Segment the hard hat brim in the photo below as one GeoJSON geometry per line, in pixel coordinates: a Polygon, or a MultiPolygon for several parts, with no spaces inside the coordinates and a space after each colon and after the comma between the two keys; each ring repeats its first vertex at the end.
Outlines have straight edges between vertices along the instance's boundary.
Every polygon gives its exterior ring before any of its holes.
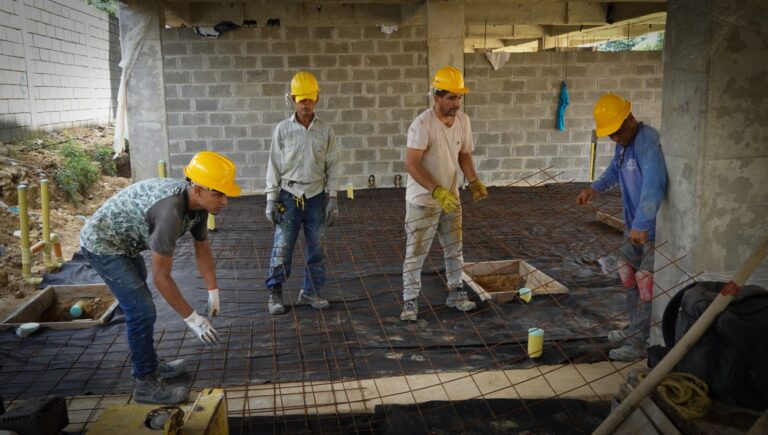
{"type": "MultiPolygon", "coordinates": [[[[227,196],[232,197],[239,196],[241,193],[241,187],[237,184],[235,182],[231,182],[215,186],[203,184],[198,181],[193,180],[195,184],[197,184],[208,189],[214,190],[223,193],[227,196]]],[[[185,176],[192,179],[189,172],[187,167],[185,167],[184,172],[185,176]]]]}
{"type": "Polygon", "coordinates": [[[295,102],[298,102],[309,99],[309,100],[316,101],[318,100],[318,92],[314,92],[314,93],[292,95],[292,98],[293,96],[295,102]]]}
{"type": "Polygon", "coordinates": [[[443,90],[457,94],[465,94],[470,92],[469,88],[463,87],[462,88],[458,88],[448,89],[436,88],[439,90],[443,90]]]}

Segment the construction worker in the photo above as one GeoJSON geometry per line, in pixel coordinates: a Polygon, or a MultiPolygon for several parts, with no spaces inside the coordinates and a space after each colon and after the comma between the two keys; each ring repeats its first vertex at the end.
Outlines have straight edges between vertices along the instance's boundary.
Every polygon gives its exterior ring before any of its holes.
{"type": "Polygon", "coordinates": [[[658,130],[636,120],[631,111],[631,103],[620,96],[609,93],[600,97],[594,107],[594,115],[597,136],[607,136],[616,143],[614,157],[602,175],[590,186],[582,190],[577,197],[577,204],[584,204],[592,200],[598,192],[605,192],[619,184],[622,195],[624,219],[626,224],[625,235],[629,242],[623,246],[619,266],[619,272],[626,295],[626,305],[630,321],[626,329],[611,331],[608,336],[609,342],[619,346],[608,353],[611,359],[621,361],[633,361],[645,357],[649,339],[653,293],[654,249],[656,214],[665,195],[667,182],[667,173],[658,130]]]}
{"type": "Polygon", "coordinates": [[[126,317],[126,326],[135,382],[133,398],[138,403],[174,404],[186,400],[188,392],[185,386],[170,386],[163,380],[181,375],[185,370],[183,359],[170,362],[159,361],[153,345],[153,334],[156,312],[151,293],[146,283],[147,271],[141,252],[151,250],[153,284],[172,308],[181,316],[197,338],[207,345],[216,345],[218,336],[210,321],[198,314],[184,298],[171,274],[177,240],[188,230],[192,236],[198,270],[208,289],[208,315],[215,316],[219,310],[219,298],[214,263],[207,235],[207,213],[218,214],[227,204],[227,197],[240,195],[240,188],[235,182],[235,164],[218,153],[204,151],[195,155],[184,170],[187,180],[160,178],[141,181],[124,189],[106,201],[86,222],[80,234],[80,242],[83,255],[115,295],[126,317]]]}
{"type": "Polygon", "coordinates": [[[267,197],[266,217],[275,227],[274,243],[266,286],[270,291],[268,310],[270,314],[279,315],[285,312],[282,293],[283,283],[290,277],[293,251],[301,227],[303,226],[305,241],[305,266],[303,287],[298,294],[298,304],[308,304],[318,310],[327,308],[330,303],[319,295],[325,283],[325,228],[333,225],[338,214],[337,197],[338,184],[336,139],[332,127],[317,116],[314,110],[319,98],[319,87],[315,75],[302,70],[293,76],[290,87],[290,100],[296,111],[292,115],[278,124],[273,132],[267,169],[265,193],[267,197]]]}
{"type": "Polygon", "coordinates": [[[474,148],[470,119],[466,114],[460,111],[462,96],[468,92],[461,72],[450,66],[444,66],[436,72],[430,90],[434,105],[420,114],[411,124],[408,131],[405,168],[409,175],[406,190],[406,216],[405,229],[407,240],[403,272],[404,290],[403,294],[404,304],[400,320],[416,321],[418,313],[418,298],[421,288],[421,270],[436,232],[444,251],[448,290],[446,305],[466,312],[477,307],[470,299],[461,279],[463,263],[461,227],[462,223],[462,211],[459,199],[458,170],[462,172],[469,185],[474,200],[485,199],[488,194],[485,186],[477,176],[471,154],[474,148]]]}

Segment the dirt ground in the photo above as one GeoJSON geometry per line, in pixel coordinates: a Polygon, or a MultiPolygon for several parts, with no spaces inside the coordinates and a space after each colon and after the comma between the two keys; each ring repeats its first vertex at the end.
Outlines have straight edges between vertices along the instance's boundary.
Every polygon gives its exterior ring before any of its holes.
{"type": "MultiPolygon", "coordinates": [[[[17,143],[0,144],[0,321],[4,319],[27,300],[35,290],[34,286],[22,282],[20,239],[12,234],[20,228],[19,213],[11,209],[18,205],[17,184],[27,184],[29,211],[30,243],[34,244],[42,238],[41,210],[39,190],[41,176],[49,178],[51,231],[59,234],[64,259],[68,261],[79,248],[79,233],[86,217],[91,215],[105,200],[131,183],[130,175],[122,171],[128,178],[103,176],[89,191],[81,203],[68,202],[52,181],[52,173],[60,158],[54,149],[57,144],[72,140],[88,149],[101,145],[112,146],[112,128],[97,127],[93,128],[81,128],[56,132],[46,136],[17,143]]],[[[42,276],[46,271],[42,261],[42,253],[33,255],[33,275],[42,276]]]]}
{"type": "Polygon", "coordinates": [[[496,274],[494,275],[481,275],[473,277],[474,280],[488,292],[516,291],[525,285],[525,280],[518,274],[496,274]]]}

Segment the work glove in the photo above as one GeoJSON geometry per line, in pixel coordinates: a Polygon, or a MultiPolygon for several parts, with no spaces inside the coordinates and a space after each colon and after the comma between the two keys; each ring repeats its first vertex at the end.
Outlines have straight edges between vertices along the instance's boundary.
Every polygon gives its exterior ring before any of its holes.
{"type": "Polygon", "coordinates": [[[325,214],[325,222],[327,227],[333,226],[338,215],[338,205],[336,197],[330,197],[327,204],[325,214]]]}
{"type": "Polygon", "coordinates": [[[219,295],[219,289],[211,289],[213,290],[208,290],[208,294],[207,313],[209,317],[214,317],[218,315],[220,306],[219,295]]]}
{"type": "Polygon", "coordinates": [[[472,194],[473,201],[477,201],[482,200],[487,198],[488,194],[486,187],[479,178],[477,178],[469,184],[469,188],[472,194]]]}
{"type": "Polygon", "coordinates": [[[215,345],[219,344],[219,339],[218,334],[209,321],[194,311],[189,317],[184,319],[185,322],[194,333],[198,339],[200,339],[205,345],[215,345]]]}
{"type": "Polygon", "coordinates": [[[277,208],[276,200],[267,200],[267,203],[265,213],[266,217],[271,223],[275,225],[279,225],[281,217],[277,208]]]}
{"type": "Polygon", "coordinates": [[[439,202],[441,207],[445,212],[449,213],[455,211],[459,204],[459,200],[454,194],[443,187],[439,185],[432,193],[432,197],[439,202]]]}

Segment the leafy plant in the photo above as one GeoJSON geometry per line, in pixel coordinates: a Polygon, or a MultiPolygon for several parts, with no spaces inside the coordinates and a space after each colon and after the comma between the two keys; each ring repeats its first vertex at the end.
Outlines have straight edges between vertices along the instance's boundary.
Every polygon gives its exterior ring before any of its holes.
{"type": "Polygon", "coordinates": [[[103,11],[108,13],[109,15],[116,16],[117,10],[117,0],[88,0],[88,4],[93,6],[103,11]]]}
{"type": "Polygon", "coordinates": [[[114,153],[112,147],[97,146],[97,147],[93,155],[93,160],[97,162],[100,166],[102,174],[110,176],[114,176],[117,175],[117,168],[115,162],[113,158],[114,153]]]}
{"type": "Polygon", "coordinates": [[[58,188],[62,190],[69,201],[78,202],[90,187],[98,180],[100,175],[97,167],[91,160],[88,154],[81,148],[70,141],[63,144],[59,152],[62,155],[63,159],[58,168],[53,171],[53,179],[58,188]]]}

